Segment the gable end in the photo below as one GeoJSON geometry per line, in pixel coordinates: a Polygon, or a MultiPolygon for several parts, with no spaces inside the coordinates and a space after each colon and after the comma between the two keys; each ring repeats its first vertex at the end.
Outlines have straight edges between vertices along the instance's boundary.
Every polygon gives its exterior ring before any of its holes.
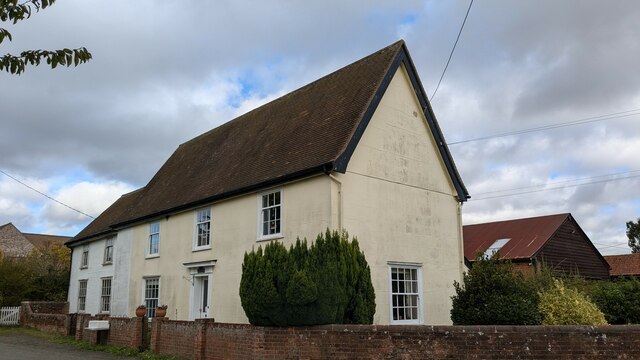
{"type": "Polygon", "coordinates": [[[421,107],[448,173],[457,193],[458,202],[464,202],[470,198],[468,191],[464,185],[445,141],[442,133],[417,73],[412,60],[403,41],[402,47],[389,67],[369,105],[363,114],[360,122],[350,139],[345,149],[334,163],[333,170],[341,173],[345,173],[349,162],[364,132],[375,112],[394,75],[401,64],[403,64],[411,81],[412,87],[421,107]]]}

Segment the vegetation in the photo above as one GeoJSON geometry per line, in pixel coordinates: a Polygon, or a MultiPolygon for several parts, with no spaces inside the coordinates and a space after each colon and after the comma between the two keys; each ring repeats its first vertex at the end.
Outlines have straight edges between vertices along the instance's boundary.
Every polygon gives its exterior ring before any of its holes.
{"type": "Polygon", "coordinates": [[[625,224],[627,229],[626,233],[628,238],[628,244],[631,249],[632,253],[640,253],[640,218],[638,218],[636,222],[630,221],[625,224]]]}
{"type": "Polygon", "coordinates": [[[15,258],[3,257],[0,252],[0,306],[16,306],[25,300],[50,301],[66,301],[69,282],[70,258],[70,251],[62,245],[54,244],[42,249],[34,249],[28,256],[15,258]]]}
{"type": "MultiPolygon", "coordinates": [[[[18,55],[7,54],[0,57],[0,69],[8,72],[12,74],[20,74],[25,71],[26,65],[38,66],[44,59],[53,69],[59,65],[68,67],[72,65],[76,66],[87,62],[93,57],[85,47],[75,49],[45,50],[29,50],[23,51],[18,55]]],[[[30,18],[33,13],[45,9],[53,4],[56,0],[27,0],[21,3],[17,0],[0,0],[0,21],[15,24],[20,21],[30,18]]],[[[4,28],[0,28],[0,45],[5,39],[12,42],[12,36],[10,32],[4,28]]]]}
{"type": "Polygon", "coordinates": [[[587,296],[575,289],[570,287],[566,287],[563,281],[555,278],[553,286],[544,290],[540,293],[539,304],[540,311],[543,316],[543,325],[606,325],[607,323],[603,314],[594,303],[591,302],[587,296]]]}
{"type": "Polygon", "coordinates": [[[526,277],[516,272],[511,264],[495,256],[491,258],[479,258],[468,273],[464,275],[462,284],[455,283],[456,295],[452,297],[453,303],[451,314],[454,324],[463,325],[486,324],[511,324],[518,325],[541,324],[588,324],[592,325],[605,324],[640,324],[640,280],[634,278],[611,281],[589,280],[576,276],[568,277],[545,268],[526,277]]]}
{"type": "Polygon", "coordinates": [[[640,280],[636,278],[620,279],[612,282],[608,281],[596,282],[592,283],[587,289],[592,300],[600,309],[603,312],[606,319],[610,324],[640,324],[640,280]]]}
{"type": "Polygon", "coordinates": [[[319,234],[312,246],[308,248],[307,241],[298,239],[288,250],[279,242],[273,241],[266,246],[245,254],[240,285],[240,295],[243,308],[250,322],[255,325],[269,326],[310,325],[336,323],[348,323],[371,324],[375,310],[375,296],[369,267],[356,239],[350,241],[347,232],[332,231],[327,230],[325,234],[319,234]]]}
{"type": "Polygon", "coordinates": [[[455,325],[533,325],[541,323],[542,317],[538,307],[538,292],[533,281],[526,279],[521,273],[514,271],[513,266],[510,262],[500,259],[497,253],[490,258],[485,257],[478,259],[468,273],[464,274],[462,283],[454,283],[456,294],[452,297],[453,305],[451,312],[451,319],[455,325]]]}

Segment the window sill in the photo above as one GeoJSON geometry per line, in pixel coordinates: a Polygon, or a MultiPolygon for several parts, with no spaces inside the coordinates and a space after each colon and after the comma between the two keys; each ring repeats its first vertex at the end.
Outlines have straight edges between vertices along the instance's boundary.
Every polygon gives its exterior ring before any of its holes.
{"type": "Polygon", "coordinates": [[[106,262],[101,264],[104,266],[109,266],[113,264],[113,262],[106,262]]]}
{"type": "Polygon", "coordinates": [[[80,268],[81,270],[86,269],[89,267],[87,266],[81,266],[80,268]]]}
{"type": "Polygon", "coordinates": [[[211,246],[205,246],[201,247],[197,247],[192,249],[192,252],[197,252],[202,251],[211,250],[211,246]]]}
{"type": "Polygon", "coordinates": [[[146,255],[145,258],[148,259],[158,258],[161,255],[157,254],[153,254],[151,255],[146,255]]]}
{"type": "Polygon", "coordinates": [[[285,238],[284,237],[282,233],[278,233],[280,234],[274,234],[266,236],[259,237],[257,240],[257,242],[274,240],[281,239],[285,238]]]}

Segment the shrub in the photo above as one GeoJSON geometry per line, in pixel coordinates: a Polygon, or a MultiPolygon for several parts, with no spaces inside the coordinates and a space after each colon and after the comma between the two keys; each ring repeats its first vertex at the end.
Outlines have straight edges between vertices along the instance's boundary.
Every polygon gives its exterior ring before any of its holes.
{"type": "Polygon", "coordinates": [[[245,253],[240,286],[241,303],[251,324],[267,326],[308,325],[335,323],[372,323],[375,310],[375,296],[371,280],[370,270],[364,255],[360,250],[356,238],[349,242],[347,233],[327,230],[325,234],[319,234],[312,246],[308,248],[307,241],[298,239],[288,250],[280,243],[276,241],[249,253],[245,253]]]}
{"type": "Polygon", "coordinates": [[[453,303],[451,318],[455,325],[497,325],[501,324],[514,325],[526,325],[541,324],[541,315],[538,309],[538,295],[534,282],[527,280],[520,272],[514,272],[512,263],[499,259],[498,254],[490,258],[480,258],[475,261],[472,268],[464,275],[462,284],[454,282],[456,294],[452,297],[453,303]]]}
{"type": "Polygon", "coordinates": [[[562,280],[556,279],[553,286],[541,292],[540,297],[539,309],[543,317],[543,324],[548,325],[603,325],[607,324],[603,314],[594,303],[591,302],[588,297],[574,288],[566,287],[562,280]]]}
{"type": "Polygon", "coordinates": [[[640,281],[635,277],[630,279],[620,279],[613,282],[607,281],[597,282],[593,283],[590,289],[590,295],[592,300],[599,308],[603,312],[606,319],[610,324],[640,324],[640,281]]]}

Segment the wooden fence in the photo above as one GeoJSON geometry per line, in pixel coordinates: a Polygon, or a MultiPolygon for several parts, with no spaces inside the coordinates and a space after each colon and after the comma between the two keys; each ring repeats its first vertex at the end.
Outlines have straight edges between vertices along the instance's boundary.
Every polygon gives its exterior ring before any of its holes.
{"type": "Polygon", "coordinates": [[[14,307],[4,307],[0,308],[0,326],[17,325],[19,324],[20,312],[21,306],[16,306],[14,307]]]}

